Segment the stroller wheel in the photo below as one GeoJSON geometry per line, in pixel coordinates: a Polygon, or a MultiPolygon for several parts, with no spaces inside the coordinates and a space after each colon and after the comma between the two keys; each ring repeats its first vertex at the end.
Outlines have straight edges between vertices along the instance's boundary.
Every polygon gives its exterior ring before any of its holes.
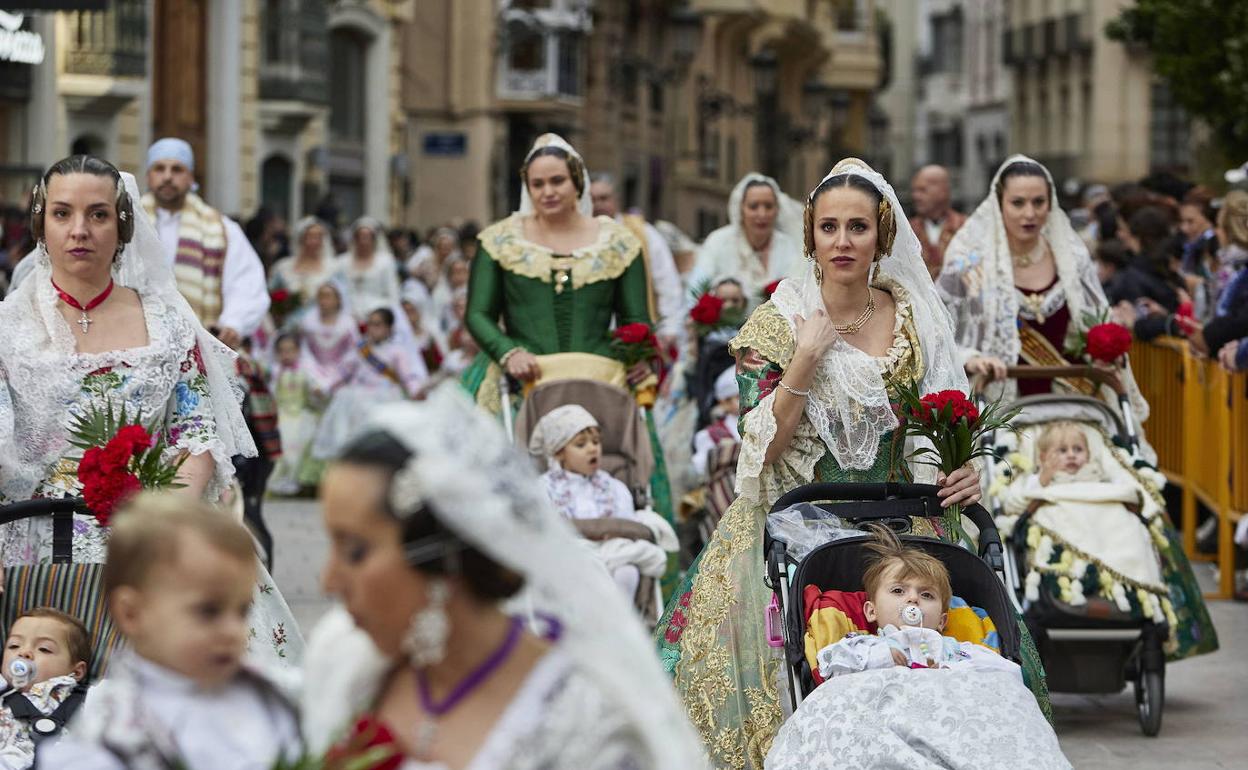
{"type": "Polygon", "coordinates": [[[1150,671],[1144,670],[1139,673],[1134,681],[1134,691],[1141,728],[1145,735],[1151,737],[1158,735],[1161,726],[1164,703],[1164,671],[1150,671]]]}

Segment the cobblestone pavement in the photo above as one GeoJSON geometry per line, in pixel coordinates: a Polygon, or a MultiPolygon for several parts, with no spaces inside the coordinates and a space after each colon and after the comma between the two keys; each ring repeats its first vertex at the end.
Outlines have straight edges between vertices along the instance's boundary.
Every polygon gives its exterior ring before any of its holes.
{"type": "MultiPolygon", "coordinates": [[[[1160,736],[1147,739],[1139,730],[1131,688],[1110,696],[1053,695],[1056,726],[1063,749],[1075,768],[1131,768],[1135,770],[1195,770],[1242,767],[1248,754],[1248,731],[1244,725],[1244,709],[1248,696],[1248,604],[1213,602],[1210,608],[1219,633],[1221,651],[1174,665],[1167,670],[1165,712],[1160,736]]],[[[266,503],[266,516],[276,541],[275,577],[305,635],[330,604],[320,592],[320,572],[328,547],[315,500],[279,500],[266,503]]],[[[1213,587],[1211,566],[1202,564],[1196,566],[1208,589],[1213,587]]]]}

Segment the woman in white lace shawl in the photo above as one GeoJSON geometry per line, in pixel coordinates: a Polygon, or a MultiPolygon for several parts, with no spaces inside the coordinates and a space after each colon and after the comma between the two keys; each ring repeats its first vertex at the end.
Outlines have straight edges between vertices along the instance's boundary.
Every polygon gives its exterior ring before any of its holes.
{"type": "Polygon", "coordinates": [[[403,768],[518,770],[687,770],[699,768],[698,746],[626,598],[547,500],[531,463],[487,414],[476,408],[455,383],[444,383],[423,402],[382,406],[330,467],[322,485],[323,517],[333,543],[324,573],[326,588],[344,602],[318,626],[308,652],[302,731],[314,752],[369,736],[404,758],[403,768]]]}
{"type": "MultiPolygon", "coordinates": [[[[32,195],[32,229],[40,243],[30,257],[36,264],[26,280],[0,306],[0,504],[37,498],[81,495],[77,471],[80,450],[70,444],[69,428],[75,418],[108,407],[157,422],[169,446],[169,458],[184,455],[178,492],[216,502],[234,475],[233,456],[254,456],[256,449],[241,412],[242,391],[234,382],[234,354],[205,329],[178,290],[155,229],[136,202],[140,196],[134,179],[100,158],[78,155],[50,166],[32,195]]],[[[303,645],[288,609],[261,569],[264,586],[252,618],[256,653],[297,660],[303,645]]],[[[48,563],[52,556],[52,522],[42,516],[0,526],[0,553],[6,566],[48,563]]],[[[75,563],[103,563],[108,528],[90,516],[75,516],[71,554],[75,563]]]]}
{"type": "MultiPolygon", "coordinates": [[[[736,500],[725,512],[714,535],[675,594],[656,632],[661,656],[717,768],[759,768],[783,717],[776,685],[782,658],[765,640],[764,617],[770,594],[763,580],[762,532],[766,513],[780,494],[810,482],[876,482],[914,477],[937,482],[929,467],[908,468],[890,402],[890,387],[917,381],[924,392],[968,387],[955,351],[951,322],[932,286],[917,241],[888,182],[859,159],[842,160],[808,198],[804,212],[806,260],[800,278],[783,280],[770,301],[756,309],[731,346],[736,355],[742,412],[736,500]]],[[[940,481],[945,502],[977,501],[980,487],[974,469],[965,468],[940,481]]],[[[916,531],[940,534],[929,520],[917,520],[916,531]]]]}
{"type": "Polygon", "coordinates": [[[784,194],[775,180],[759,173],[751,172],[741,179],[730,195],[727,210],[730,223],[710,233],[699,249],[690,285],[695,286],[732,277],[741,283],[752,306],[757,303],[763,288],[773,281],[799,275],[802,268],[800,204],[784,194]]]}
{"type": "MultiPolygon", "coordinates": [[[[1087,249],[1058,204],[1055,185],[1047,169],[1024,155],[1014,155],[1001,166],[990,185],[989,193],[951,241],[945,253],[944,267],[935,284],[954,319],[960,358],[969,376],[982,375],[1003,379],[1007,365],[1065,365],[1065,338],[1072,324],[1083,326],[1085,314],[1097,314],[1109,307],[1087,249]]],[[[1050,391],[1051,380],[1003,380],[990,389],[990,396],[1012,400],[1017,396],[1050,391]]],[[[1120,373],[1128,389],[1137,426],[1148,418],[1148,408],[1127,366],[1120,373]]],[[[1058,390],[1093,392],[1092,386],[1085,381],[1058,381],[1058,390]]],[[[1152,449],[1143,444],[1146,459],[1153,459],[1152,449]]]]}

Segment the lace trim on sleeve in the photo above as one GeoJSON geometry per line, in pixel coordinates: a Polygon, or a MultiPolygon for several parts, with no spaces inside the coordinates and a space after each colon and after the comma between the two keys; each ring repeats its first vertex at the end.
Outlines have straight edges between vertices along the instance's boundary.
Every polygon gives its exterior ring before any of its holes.
{"type": "Polygon", "coordinates": [[[760,306],[752,313],[736,336],[729,344],[729,348],[732,353],[737,354],[746,349],[752,349],[768,360],[776,363],[782,368],[786,368],[791,361],[795,345],[795,339],[792,327],[772,302],[768,301],[760,306]]]}

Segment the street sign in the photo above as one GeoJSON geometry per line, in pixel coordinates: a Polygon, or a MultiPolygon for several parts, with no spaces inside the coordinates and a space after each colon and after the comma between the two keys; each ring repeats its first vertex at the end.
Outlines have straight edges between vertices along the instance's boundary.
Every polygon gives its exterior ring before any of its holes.
{"type": "Polygon", "coordinates": [[[425,155],[445,157],[458,157],[466,154],[467,142],[467,134],[460,132],[440,132],[425,134],[423,141],[423,151],[425,155]]]}

